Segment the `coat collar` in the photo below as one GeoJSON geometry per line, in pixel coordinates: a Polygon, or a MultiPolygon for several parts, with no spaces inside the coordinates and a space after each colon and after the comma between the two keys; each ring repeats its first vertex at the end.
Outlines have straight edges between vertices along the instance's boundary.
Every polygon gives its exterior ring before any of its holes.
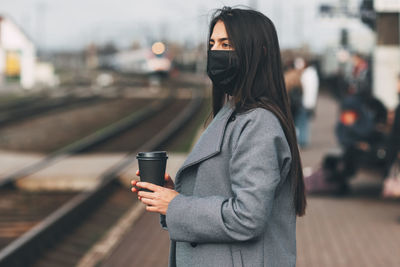
{"type": "Polygon", "coordinates": [[[219,153],[221,150],[223,139],[226,127],[230,118],[234,111],[234,109],[228,101],[221,109],[204,132],[181,167],[176,176],[177,180],[182,171],[189,167],[199,163],[219,153]]]}

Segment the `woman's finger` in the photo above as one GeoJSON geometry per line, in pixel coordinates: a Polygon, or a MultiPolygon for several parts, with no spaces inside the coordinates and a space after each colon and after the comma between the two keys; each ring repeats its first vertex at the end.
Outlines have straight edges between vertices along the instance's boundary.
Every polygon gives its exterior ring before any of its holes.
{"type": "Polygon", "coordinates": [[[150,199],[154,199],[155,197],[154,198],[154,194],[153,192],[139,191],[138,194],[138,196],[150,199]]]}
{"type": "Polygon", "coordinates": [[[133,187],[131,189],[132,192],[137,193],[139,190],[137,188],[133,187]]]}
{"type": "Polygon", "coordinates": [[[155,185],[151,183],[145,182],[139,182],[135,185],[138,187],[147,189],[151,191],[155,191],[154,192],[158,191],[163,188],[162,187],[155,185]]]}
{"type": "Polygon", "coordinates": [[[139,191],[136,187],[136,185],[138,181],[136,180],[132,180],[131,183],[132,186],[131,191],[135,193],[139,191]]]}
{"type": "Polygon", "coordinates": [[[155,202],[154,200],[142,197],[141,197],[140,201],[145,204],[148,205],[154,206],[155,202]]]}
{"type": "Polygon", "coordinates": [[[158,208],[156,207],[150,206],[146,206],[146,211],[153,212],[158,212],[158,208]]]}
{"type": "Polygon", "coordinates": [[[172,179],[168,173],[165,173],[165,182],[164,187],[172,189],[174,189],[175,186],[173,181],[172,180],[172,179]]]}

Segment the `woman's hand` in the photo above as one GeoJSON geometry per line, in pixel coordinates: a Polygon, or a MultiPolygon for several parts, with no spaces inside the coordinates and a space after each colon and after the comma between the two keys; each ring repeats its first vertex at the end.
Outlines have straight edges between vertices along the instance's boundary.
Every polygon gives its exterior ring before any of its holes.
{"type": "Polygon", "coordinates": [[[177,191],[168,188],[155,185],[151,183],[143,182],[137,182],[136,187],[153,191],[154,192],[138,191],[138,199],[146,205],[146,210],[152,212],[156,212],[161,214],[166,215],[169,203],[179,194],[177,191]]]}
{"type": "MultiPolygon", "coordinates": [[[[174,183],[169,175],[166,172],[165,177],[165,182],[164,187],[159,186],[149,183],[145,182],[141,182],[134,180],[131,181],[132,187],[131,192],[138,192],[138,199],[143,203],[147,205],[146,210],[152,212],[156,212],[165,215],[167,211],[169,203],[176,197],[179,193],[174,190],[174,183]],[[150,190],[154,192],[139,191],[140,188],[150,190]]],[[[139,176],[139,170],[135,174],[139,176]]]]}
{"type": "MultiPolygon", "coordinates": [[[[171,189],[174,189],[175,187],[174,183],[172,179],[168,173],[165,173],[165,180],[164,187],[171,189]]],[[[136,184],[140,181],[134,180],[132,180],[131,183],[132,187],[131,191],[133,192],[137,192],[140,191],[136,188],[136,184]]],[[[140,176],[139,170],[137,170],[136,173],[137,176],[140,176]]]]}

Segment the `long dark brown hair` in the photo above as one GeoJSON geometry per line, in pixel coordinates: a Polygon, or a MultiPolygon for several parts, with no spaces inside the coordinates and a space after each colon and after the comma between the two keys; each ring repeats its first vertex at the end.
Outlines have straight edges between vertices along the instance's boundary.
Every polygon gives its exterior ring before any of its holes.
{"type": "MultiPolygon", "coordinates": [[[[233,101],[235,105],[235,111],[239,113],[259,107],[264,108],[272,112],[279,120],[284,132],[290,148],[292,157],[291,168],[289,174],[292,180],[295,210],[297,215],[301,216],[305,214],[306,200],[301,160],[298,148],[294,124],[291,113],[284,81],[279,44],[275,28],[271,20],[261,13],[253,10],[225,7],[215,12],[209,28],[209,39],[210,39],[215,25],[218,21],[222,21],[225,25],[229,40],[235,51],[239,60],[240,70],[239,69],[238,79],[233,92],[233,101]]],[[[213,115],[215,116],[222,107],[227,95],[221,90],[216,90],[213,88],[212,98],[213,104],[213,115]]]]}

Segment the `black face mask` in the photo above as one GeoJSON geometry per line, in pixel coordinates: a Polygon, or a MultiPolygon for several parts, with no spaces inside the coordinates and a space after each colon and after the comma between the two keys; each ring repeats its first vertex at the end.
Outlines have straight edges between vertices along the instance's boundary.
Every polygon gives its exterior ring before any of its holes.
{"type": "Polygon", "coordinates": [[[229,50],[208,50],[207,73],[214,85],[215,89],[220,90],[229,95],[233,95],[234,86],[238,76],[239,69],[238,58],[235,51],[229,50]]]}

